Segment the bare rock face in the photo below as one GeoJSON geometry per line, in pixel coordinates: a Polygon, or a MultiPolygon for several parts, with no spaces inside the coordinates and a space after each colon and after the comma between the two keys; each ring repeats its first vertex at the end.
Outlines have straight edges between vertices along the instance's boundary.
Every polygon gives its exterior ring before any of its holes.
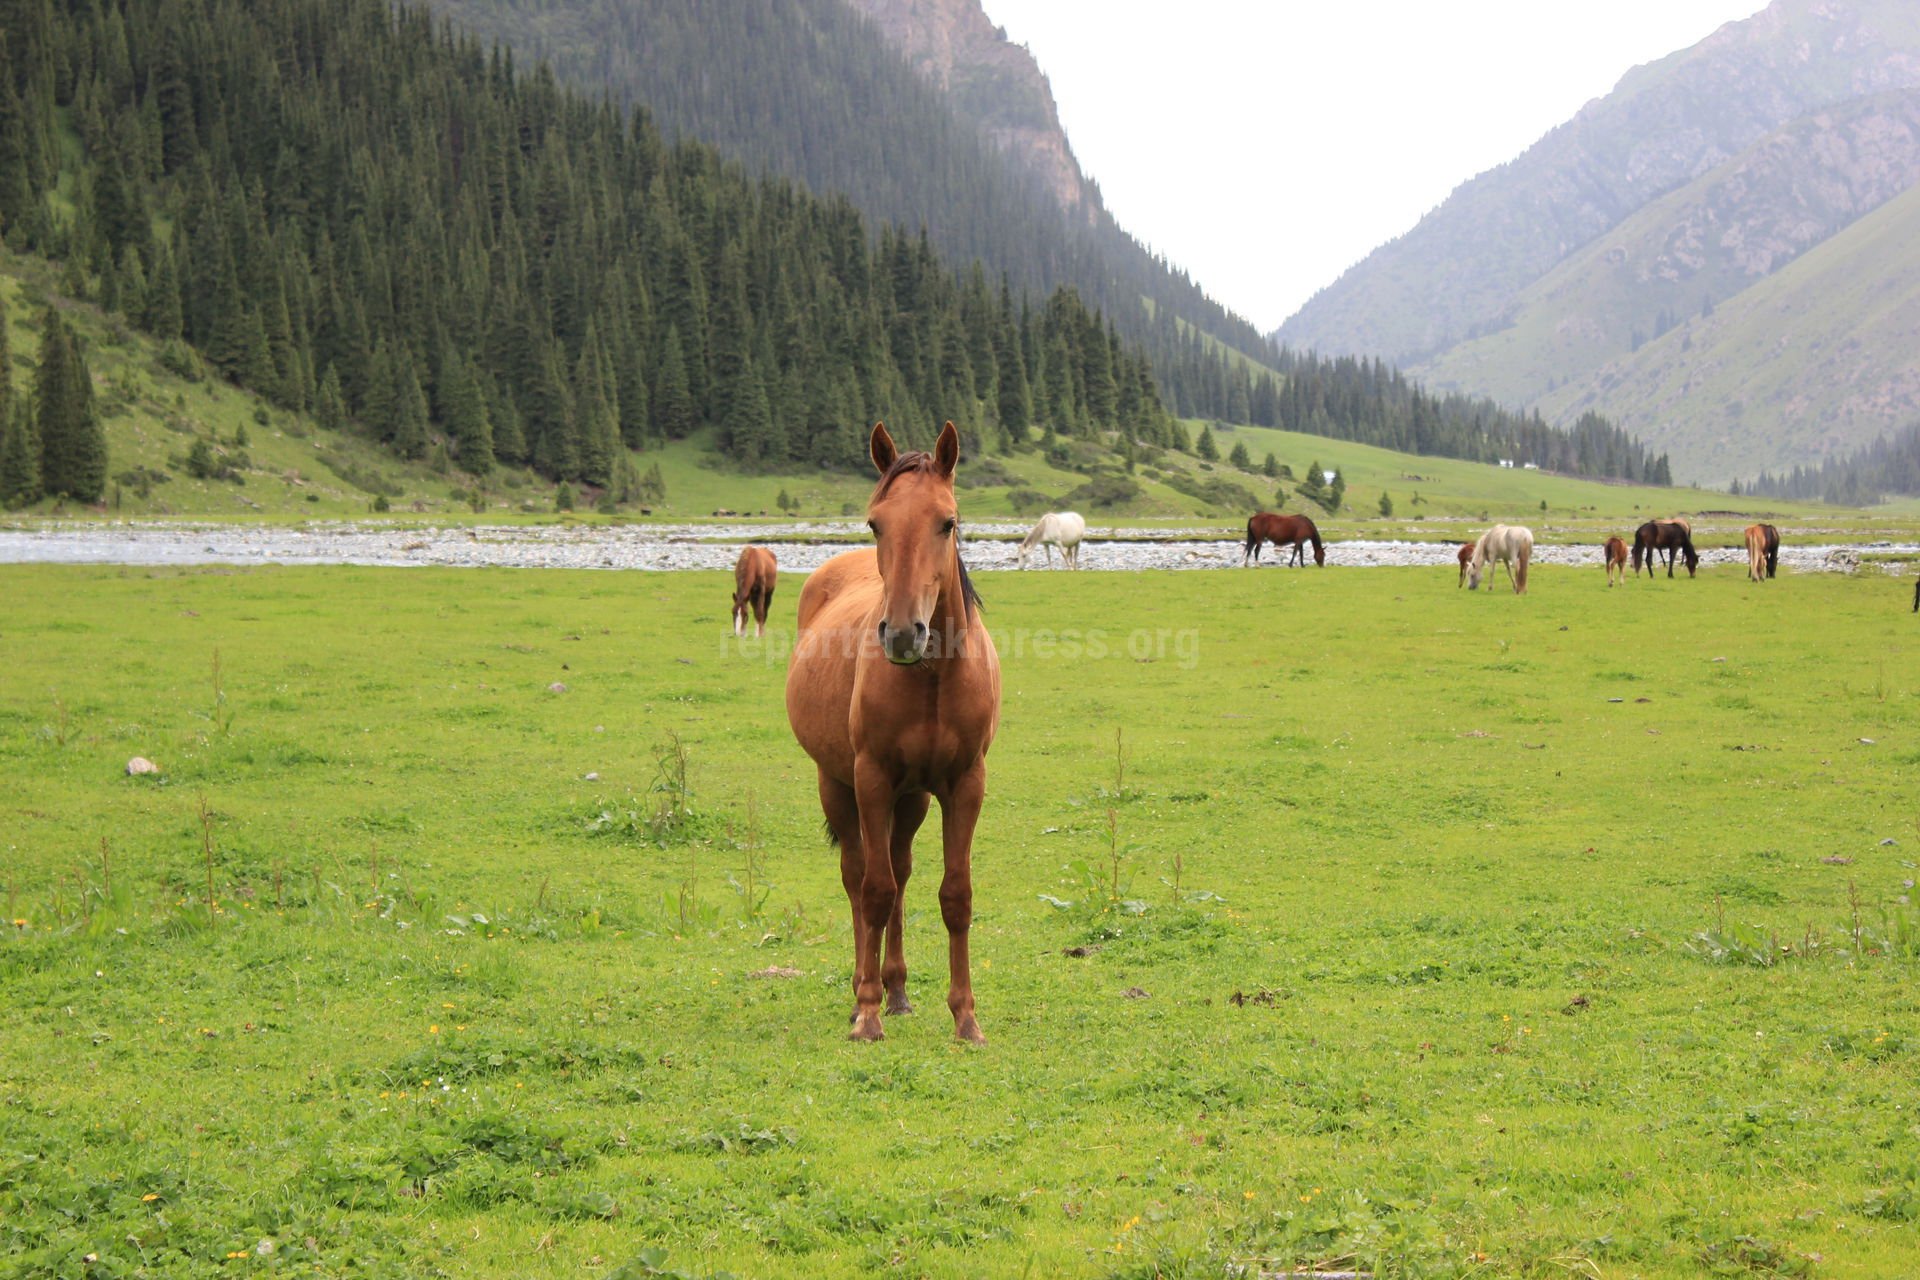
{"type": "Polygon", "coordinates": [[[125,772],[129,776],[138,776],[156,774],[160,771],[153,761],[137,755],[128,761],[125,772]]]}
{"type": "Polygon", "coordinates": [[[905,54],[918,72],[950,95],[961,112],[976,122],[999,151],[1015,157],[1036,175],[1065,211],[1080,210],[1091,221],[1098,207],[1066,139],[1046,77],[1027,48],[1011,43],[1003,30],[992,23],[977,0],[845,0],[850,7],[867,17],[888,42],[905,54]]]}

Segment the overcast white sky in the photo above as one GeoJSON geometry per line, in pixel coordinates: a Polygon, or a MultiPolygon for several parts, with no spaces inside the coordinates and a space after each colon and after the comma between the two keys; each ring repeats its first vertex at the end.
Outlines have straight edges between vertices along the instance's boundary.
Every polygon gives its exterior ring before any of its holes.
{"type": "Polygon", "coordinates": [[[1032,51],[1049,77],[1071,144],[1121,224],[1267,332],[1381,242],[1403,233],[1465,179],[1510,159],[1589,100],[1605,94],[1627,70],[1693,44],[1720,26],[1765,8],[1761,0],[985,0],[987,14],[1032,51]]]}

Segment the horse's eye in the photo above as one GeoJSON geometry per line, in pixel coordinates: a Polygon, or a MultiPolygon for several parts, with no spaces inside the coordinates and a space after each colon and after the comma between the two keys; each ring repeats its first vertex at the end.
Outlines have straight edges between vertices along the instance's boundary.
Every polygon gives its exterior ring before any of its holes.
{"type": "Polygon", "coordinates": [[[956,519],[950,518],[944,522],[941,530],[942,536],[951,536],[955,531],[957,524],[956,519]]]}
{"type": "Polygon", "coordinates": [[[876,521],[871,520],[866,521],[869,530],[876,538],[879,533],[876,521]]]}

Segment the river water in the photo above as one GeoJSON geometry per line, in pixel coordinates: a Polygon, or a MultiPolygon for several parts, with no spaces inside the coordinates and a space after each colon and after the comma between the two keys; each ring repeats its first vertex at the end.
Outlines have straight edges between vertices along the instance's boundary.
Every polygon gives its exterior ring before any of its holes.
{"type": "MultiPolygon", "coordinates": [[[[741,525],[583,525],[412,527],[342,522],[289,527],[155,522],[48,525],[0,530],[0,562],[137,565],[259,564],[674,570],[721,570],[731,568],[742,544],[770,539],[783,571],[806,573],[849,545],[844,539],[865,537],[864,527],[852,521],[741,525]]],[[[1235,567],[1241,563],[1241,540],[1223,539],[1214,530],[1102,529],[1080,551],[1083,570],[1204,569],[1235,567]]],[[[1327,567],[1454,566],[1457,542],[1347,540],[1327,543],[1327,567]]],[[[1790,541],[1780,549],[1781,564],[1803,572],[1851,568],[1850,553],[1920,555],[1918,544],[1797,544],[1790,541]]],[[[1015,569],[1018,547],[1004,538],[1024,534],[1025,525],[986,523],[969,526],[977,536],[965,546],[970,569],[1015,569]]],[[[1533,559],[1540,564],[1600,566],[1598,546],[1540,544],[1533,559]]],[[[1745,565],[1744,551],[1718,548],[1701,553],[1705,565],[1745,565]]],[[[1287,553],[1266,548],[1262,565],[1282,565],[1287,553]]],[[[1046,567],[1044,552],[1029,556],[1029,567],[1046,567]]]]}

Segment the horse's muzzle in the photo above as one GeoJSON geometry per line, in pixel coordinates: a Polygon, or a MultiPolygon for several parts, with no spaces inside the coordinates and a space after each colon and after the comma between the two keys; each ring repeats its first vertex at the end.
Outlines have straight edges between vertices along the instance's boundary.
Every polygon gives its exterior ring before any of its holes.
{"type": "Polygon", "coordinates": [[[897,665],[915,665],[925,656],[929,632],[925,622],[915,622],[911,629],[893,629],[883,619],[878,626],[878,638],[883,651],[889,660],[897,665]]]}

